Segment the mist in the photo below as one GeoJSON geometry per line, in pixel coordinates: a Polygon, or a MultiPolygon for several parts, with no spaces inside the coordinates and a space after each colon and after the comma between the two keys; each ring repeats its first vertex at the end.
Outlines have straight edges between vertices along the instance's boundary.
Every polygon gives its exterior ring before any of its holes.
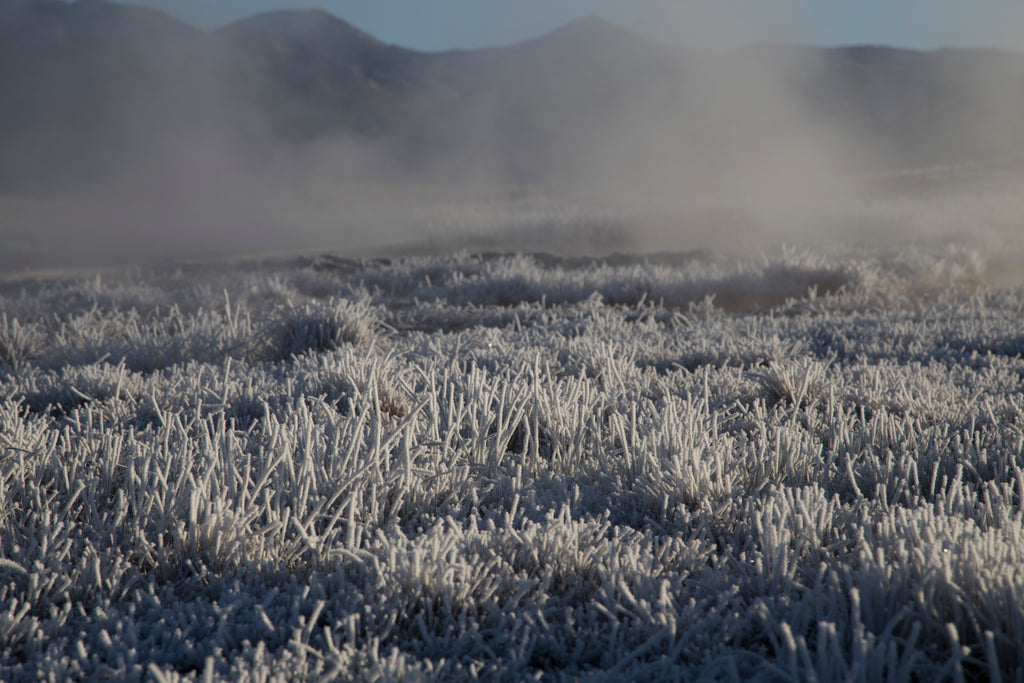
{"type": "Polygon", "coordinates": [[[0,115],[5,141],[0,157],[0,229],[6,241],[1,269],[142,264],[266,253],[325,251],[364,255],[479,249],[589,253],[765,249],[778,244],[958,242],[997,251],[1015,243],[1021,225],[1024,135],[1017,113],[1024,110],[1024,55],[990,50],[915,52],[875,48],[823,49],[793,45],[757,45],[755,31],[738,17],[718,13],[707,20],[735,40],[727,47],[680,47],[657,43],[598,18],[584,19],[527,42],[485,50],[427,54],[389,46],[322,12],[293,12],[257,17],[214,31],[200,31],[156,13],[97,2],[55,3],[18,0],[0,13],[4,42],[0,83],[11,106],[0,115]]]}

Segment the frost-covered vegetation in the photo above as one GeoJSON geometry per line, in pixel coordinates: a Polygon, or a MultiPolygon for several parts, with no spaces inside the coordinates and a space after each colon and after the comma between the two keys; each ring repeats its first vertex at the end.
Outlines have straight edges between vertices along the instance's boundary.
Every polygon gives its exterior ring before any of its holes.
{"type": "Polygon", "coordinates": [[[358,262],[333,258],[6,283],[0,293],[0,679],[159,679],[532,680],[1020,680],[1024,673],[1024,292],[983,286],[984,261],[962,250],[909,250],[786,252],[750,261],[703,254],[653,260],[570,260],[536,256],[459,256],[358,262]]]}

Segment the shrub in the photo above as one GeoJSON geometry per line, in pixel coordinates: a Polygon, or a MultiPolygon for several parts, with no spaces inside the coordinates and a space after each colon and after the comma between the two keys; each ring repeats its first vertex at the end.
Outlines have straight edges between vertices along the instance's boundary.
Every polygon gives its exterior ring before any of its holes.
{"type": "Polygon", "coordinates": [[[814,402],[820,395],[826,376],[828,365],[815,361],[804,361],[785,365],[772,363],[766,372],[749,372],[746,376],[761,385],[775,401],[783,401],[794,406],[804,406],[814,402]]]}
{"type": "Polygon", "coordinates": [[[13,366],[21,362],[33,360],[40,354],[43,344],[43,337],[34,325],[22,325],[16,317],[9,320],[6,314],[0,314],[0,365],[13,366]]]}
{"type": "Polygon", "coordinates": [[[273,354],[274,360],[285,360],[307,353],[320,353],[333,350],[345,344],[368,345],[376,338],[380,325],[379,319],[366,301],[354,302],[333,299],[326,302],[310,304],[287,312],[281,318],[278,325],[276,347],[273,354]]]}

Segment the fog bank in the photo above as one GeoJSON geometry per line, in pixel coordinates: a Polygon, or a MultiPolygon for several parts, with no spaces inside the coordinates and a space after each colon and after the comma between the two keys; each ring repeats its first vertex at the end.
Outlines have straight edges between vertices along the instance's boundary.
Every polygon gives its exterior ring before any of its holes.
{"type": "MultiPolygon", "coordinates": [[[[995,50],[919,52],[881,48],[822,49],[792,45],[689,49],[661,45],[597,18],[580,20],[537,39],[501,48],[434,54],[391,47],[322,11],[264,14],[212,32],[199,31],[154,11],[99,2],[61,3],[19,0],[0,13],[0,90],[13,105],[0,114],[6,142],[0,154],[0,227],[7,241],[2,269],[144,263],[255,252],[317,250],[364,253],[475,248],[594,252],[623,251],[750,250],[784,242],[957,240],[982,244],[1010,243],[1021,223],[1020,193],[1024,152],[1024,56],[995,50]]],[[[733,33],[756,35],[739,17],[729,17],[733,33]]]]}

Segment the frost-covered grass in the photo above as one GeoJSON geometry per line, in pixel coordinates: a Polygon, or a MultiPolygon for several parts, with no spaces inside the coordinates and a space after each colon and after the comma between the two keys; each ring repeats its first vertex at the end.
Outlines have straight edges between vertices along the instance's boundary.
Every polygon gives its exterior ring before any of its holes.
{"type": "Polygon", "coordinates": [[[960,250],[786,252],[750,261],[703,254],[648,260],[562,260],[538,256],[456,256],[363,262],[324,258],[75,279],[7,283],[0,295],[0,678],[232,679],[501,680],[1020,680],[1024,673],[1024,292],[988,290],[980,282],[985,261],[960,250]]]}

